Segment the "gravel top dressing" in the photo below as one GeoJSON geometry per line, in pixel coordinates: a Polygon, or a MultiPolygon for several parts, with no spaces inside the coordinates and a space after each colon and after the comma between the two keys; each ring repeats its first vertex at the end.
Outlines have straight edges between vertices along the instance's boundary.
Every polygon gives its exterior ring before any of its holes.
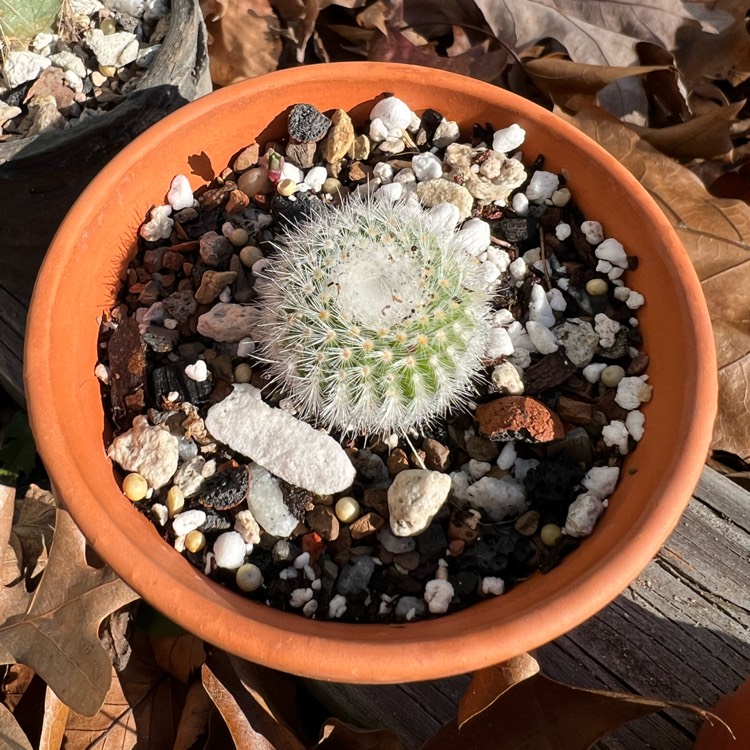
{"type": "Polygon", "coordinates": [[[290,108],[285,141],[247,145],[211,184],[193,193],[185,176],[165,175],[165,204],[152,207],[140,228],[139,253],[131,263],[118,305],[101,320],[101,361],[96,370],[115,431],[107,454],[119,468],[123,492],[153,523],[167,542],[209,577],[260,602],[309,617],[357,622],[407,621],[456,611],[552,568],[593,530],[618,482],[622,459],[644,434],[642,404],[652,397],[636,314],[645,299],[626,285],[637,260],[597,222],[582,216],[561,175],[544,170],[544,155],[524,153],[525,131],[512,121],[462,131],[434,109],[417,114],[399,98],[386,96],[375,105],[362,131],[343,110],[325,113],[304,102],[290,108]]]}

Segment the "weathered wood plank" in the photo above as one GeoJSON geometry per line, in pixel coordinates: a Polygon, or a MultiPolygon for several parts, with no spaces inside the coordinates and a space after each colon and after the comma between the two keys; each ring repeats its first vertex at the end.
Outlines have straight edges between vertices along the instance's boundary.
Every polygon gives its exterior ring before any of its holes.
{"type": "Polygon", "coordinates": [[[15,296],[0,281],[0,384],[18,404],[24,405],[22,362],[23,345],[26,321],[27,305],[15,296]]]}
{"type": "Polygon", "coordinates": [[[750,494],[738,485],[710,467],[705,466],[695,493],[705,504],[722,514],[724,518],[731,519],[733,524],[750,533],[750,494]]]}

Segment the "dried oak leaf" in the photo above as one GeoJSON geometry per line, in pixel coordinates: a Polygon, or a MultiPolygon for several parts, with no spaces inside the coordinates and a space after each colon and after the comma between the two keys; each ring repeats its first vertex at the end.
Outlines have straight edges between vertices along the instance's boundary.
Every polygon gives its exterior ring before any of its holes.
{"type": "Polygon", "coordinates": [[[209,36],[209,52],[211,79],[216,86],[223,86],[273,71],[277,68],[282,46],[277,27],[278,21],[268,0],[201,0],[200,4],[204,15],[209,36]]]}
{"type": "Polygon", "coordinates": [[[211,714],[216,710],[212,701],[201,682],[195,682],[189,687],[177,728],[174,742],[173,750],[188,750],[195,746],[197,740],[206,733],[208,727],[211,714]]]}
{"type": "Polygon", "coordinates": [[[737,200],[715,198],[708,193],[701,182],[692,172],[657,151],[627,127],[600,109],[587,107],[567,119],[596,141],[622,163],[651,194],[672,224],[687,250],[702,284],[713,326],[719,369],[719,410],[714,428],[713,449],[735,454],[745,461],[750,460],[750,375],[750,297],[747,293],[750,284],[750,206],[737,200]]]}
{"type": "Polygon", "coordinates": [[[12,528],[9,543],[17,559],[20,571],[27,581],[41,572],[47,561],[47,556],[53,537],[56,507],[52,493],[32,484],[27,491],[25,497],[16,501],[12,528]]]}
{"type": "Polygon", "coordinates": [[[687,704],[657,700],[621,693],[571,687],[555,681],[541,674],[535,674],[511,686],[493,701],[491,692],[485,698],[488,707],[469,718],[459,727],[457,719],[447,723],[424,745],[423,750],[452,750],[458,747],[468,747],[474,750],[517,750],[522,747],[537,750],[588,750],[602,737],[625,722],[671,707],[684,709],[705,718],[711,714],[700,708],[687,704]]]}
{"type": "Polygon", "coordinates": [[[403,746],[398,736],[390,730],[365,730],[354,727],[334,718],[327,720],[321,730],[320,740],[315,747],[327,750],[401,750],[403,746]]]}
{"type": "Polygon", "coordinates": [[[0,704],[0,748],[11,750],[33,750],[32,746],[28,739],[11,712],[5,705],[0,704]]]}
{"type": "Polygon", "coordinates": [[[45,692],[44,711],[42,719],[41,735],[38,746],[39,750],[61,750],[67,722],[70,712],[69,707],[47,686],[45,692]]]}
{"type": "Polygon", "coordinates": [[[187,683],[192,673],[200,667],[205,661],[206,655],[203,641],[190,633],[183,633],[178,635],[149,635],[151,645],[156,663],[174,677],[182,682],[187,683]]]}
{"type": "Polygon", "coordinates": [[[485,19],[498,39],[516,49],[520,49],[546,37],[554,38],[564,46],[572,59],[580,63],[625,66],[635,62],[634,44],[638,41],[650,41],[671,49],[675,47],[679,33],[691,27],[713,34],[723,31],[733,23],[733,18],[728,12],[699,3],[685,3],[680,0],[661,0],[657,3],[644,4],[638,0],[611,0],[583,3],[578,0],[475,0],[485,19]]]}
{"type": "Polygon", "coordinates": [[[86,563],[86,542],[66,511],[57,509],[55,531],[47,565],[37,588],[33,593],[27,591],[22,582],[5,589],[0,600],[0,663],[22,662],[33,668],[66,704],[76,711],[89,715],[95,714],[102,704],[110,684],[111,663],[98,638],[98,629],[103,617],[138,597],[109,567],[93,568],[86,563]]]}

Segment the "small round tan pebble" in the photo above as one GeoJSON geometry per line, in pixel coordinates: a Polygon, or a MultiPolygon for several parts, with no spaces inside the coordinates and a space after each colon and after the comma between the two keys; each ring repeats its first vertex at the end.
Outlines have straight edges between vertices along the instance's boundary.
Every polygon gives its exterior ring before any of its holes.
{"type": "Polygon", "coordinates": [[[350,523],[356,520],[360,514],[360,506],[358,502],[355,498],[348,496],[339,499],[335,506],[335,512],[338,519],[344,523],[350,523]]]}
{"type": "Polygon", "coordinates": [[[240,566],[236,572],[236,582],[238,587],[243,591],[249,592],[256,591],[263,583],[261,570],[255,564],[247,563],[240,566]]]}
{"type": "Polygon", "coordinates": [[[541,540],[547,547],[553,547],[557,545],[562,537],[562,531],[560,527],[555,524],[547,524],[541,528],[540,535],[541,540]]]}
{"type": "Polygon", "coordinates": [[[621,367],[617,365],[610,365],[601,372],[600,379],[601,383],[607,387],[616,387],[625,376],[625,370],[621,367]]]}
{"type": "Polygon", "coordinates": [[[585,286],[586,292],[592,296],[599,296],[607,294],[608,288],[608,283],[603,279],[599,278],[595,278],[588,281],[585,286]]]}
{"type": "Polygon", "coordinates": [[[341,187],[341,183],[338,179],[330,177],[325,180],[322,186],[322,192],[334,196],[340,191],[341,187]]]}
{"type": "Polygon", "coordinates": [[[237,227],[228,235],[227,239],[236,247],[243,247],[247,243],[249,236],[247,230],[241,227],[237,227]]]}
{"type": "Polygon", "coordinates": [[[258,193],[265,193],[272,189],[272,185],[268,177],[268,173],[267,169],[260,167],[250,169],[238,178],[237,185],[239,189],[251,198],[258,193]]]}
{"type": "Polygon", "coordinates": [[[240,260],[246,268],[251,268],[256,262],[264,257],[260,248],[253,246],[244,246],[239,254],[240,260]]]}
{"type": "Polygon", "coordinates": [[[117,72],[117,68],[114,66],[103,66],[99,65],[99,73],[104,76],[108,78],[114,77],[117,72]]]}
{"type": "Polygon", "coordinates": [[[206,537],[200,530],[192,530],[185,536],[185,548],[192,553],[200,552],[206,545],[206,537]]]}
{"type": "Polygon", "coordinates": [[[234,368],[234,383],[250,383],[252,378],[252,369],[250,365],[246,363],[241,363],[234,368]]]}
{"type": "Polygon", "coordinates": [[[179,486],[175,485],[168,490],[166,501],[166,504],[170,518],[181,512],[184,508],[185,502],[184,494],[179,486]]]}
{"type": "Polygon", "coordinates": [[[288,196],[292,195],[297,192],[297,185],[294,180],[288,179],[284,179],[279,181],[277,185],[277,194],[284,196],[288,196]]]}
{"type": "Polygon", "coordinates": [[[135,473],[130,473],[124,478],[122,487],[123,491],[127,498],[133,502],[138,502],[146,498],[149,489],[147,481],[141,474],[135,473]]]}

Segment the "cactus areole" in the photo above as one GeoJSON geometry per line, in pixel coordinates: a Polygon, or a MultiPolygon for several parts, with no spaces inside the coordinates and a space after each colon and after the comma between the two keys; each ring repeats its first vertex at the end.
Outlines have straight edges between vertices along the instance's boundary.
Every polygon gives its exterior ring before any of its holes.
{"type": "Polygon", "coordinates": [[[337,208],[320,208],[310,219],[288,228],[259,288],[261,357],[268,362],[275,380],[285,388],[302,417],[327,428],[356,433],[382,434],[401,433],[439,418],[450,409],[463,406],[472,395],[472,384],[481,368],[491,323],[494,284],[486,282],[478,262],[456,244],[455,224],[444,220],[445,213],[423,209],[415,200],[379,200],[368,197],[353,197],[337,208]]]}

